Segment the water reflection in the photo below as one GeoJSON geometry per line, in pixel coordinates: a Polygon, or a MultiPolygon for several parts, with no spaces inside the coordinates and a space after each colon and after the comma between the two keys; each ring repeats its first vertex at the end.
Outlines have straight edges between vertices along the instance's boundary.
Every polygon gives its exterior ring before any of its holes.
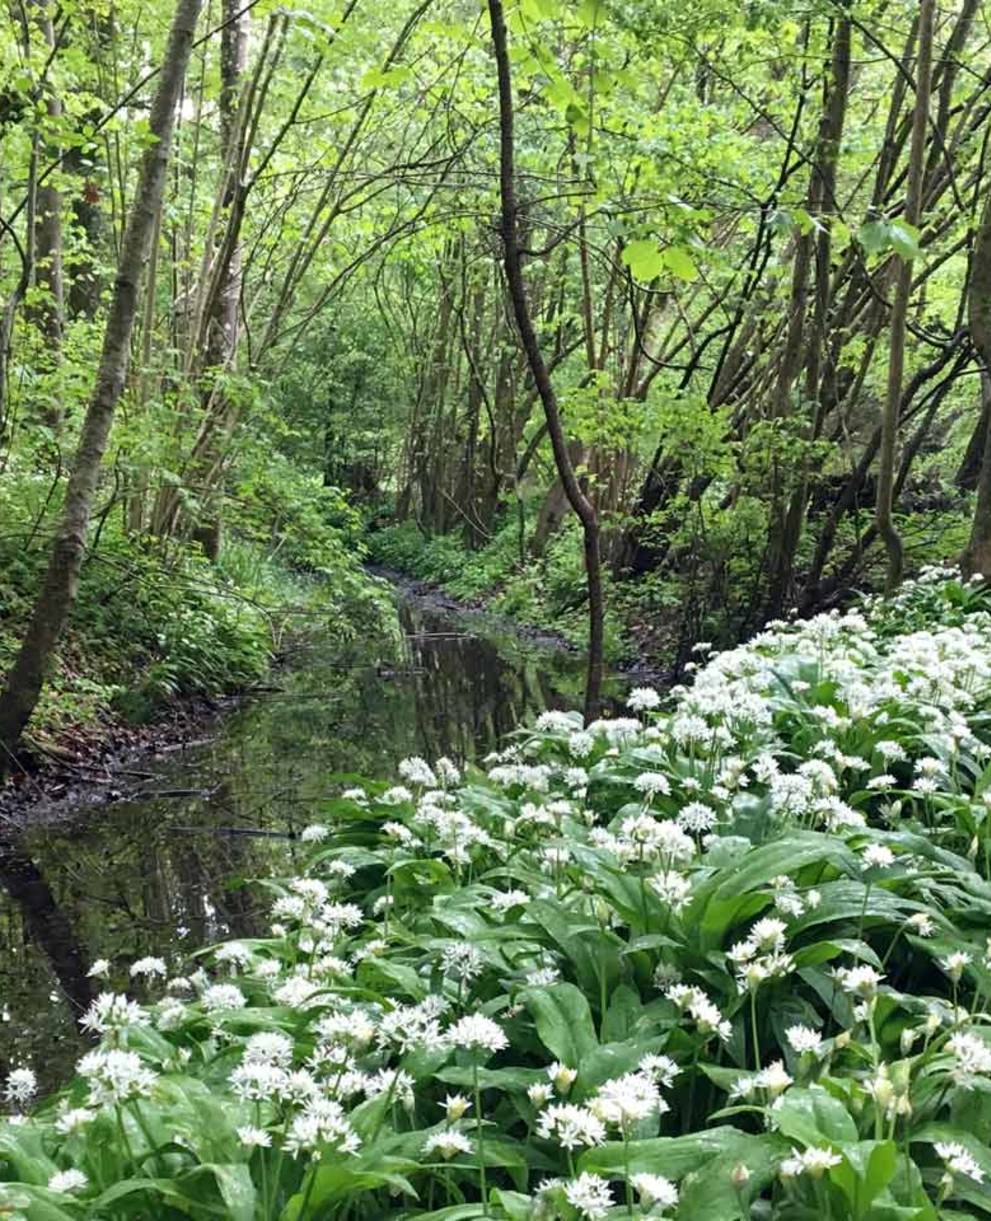
{"type": "Polygon", "coordinates": [[[307,644],[277,690],[246,701],[218,727],[213,739],[142,765],[156,773],[139,792],[112,806],[96,805],[69,824],[41,829],[0,847],[0,975],[3,985],[0,1061],[33,1064],[48,1086],[63,1077],[80,1045],[73,1018],[90,997],[86,966],[101,956],[114,962],[113,985],[135,991],[128,977],[129,965],[149,953],[179,961],[194,948],[226,935],[251,936],[261,931],[267,898],[253,880],[286,870],[296,849],[291,837],[351,778],[394,775],[397,759],[409,754],[475,760],[540,709],[578,705],[584,668],[581,658],[558,648],[528,644],[484,615],[453,612],[403,595],[391,628],[343,649],[326,639],[307,644]]]}

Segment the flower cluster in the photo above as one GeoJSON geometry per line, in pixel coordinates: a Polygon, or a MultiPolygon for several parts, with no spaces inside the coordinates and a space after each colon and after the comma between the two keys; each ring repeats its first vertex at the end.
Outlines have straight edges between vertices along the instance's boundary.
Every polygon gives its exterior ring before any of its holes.
{"type": "MultiPolygon", "coordinates": [[[[80,1020],[93,1045],[64,1094],[38,1107],[35,1071],[21,1064],[6,1075],[1,1208],[102,1212],[140,1198],[142,1215],[214,1216],[227,1205],[255,1218],[485,1213],[501,1220],[642,1217],[854,1215],[865,1165],[885,1216],[974,1211],[991,1175],[979,1102],[991,1086],[991,1012],[989,1008],[991,809],[986,780],[991,732],[991,615],[979,604],[945,622],[915,622],[911,589],[898,601],[769,627],[746,646],[707,657],[689,689],[631,692],[629,713],[583,724],[578,714],[551,712],[470,773],[446,759],[406,758],[394,786],[350,787],[304,831],[298,874],[275,881],[268,937],[226,941],[174,975],[166,958],[92,964],[101,991],[80,1020]]],[[[925,607],[938,600],[931,580],[923,585],[925,607]]]]}

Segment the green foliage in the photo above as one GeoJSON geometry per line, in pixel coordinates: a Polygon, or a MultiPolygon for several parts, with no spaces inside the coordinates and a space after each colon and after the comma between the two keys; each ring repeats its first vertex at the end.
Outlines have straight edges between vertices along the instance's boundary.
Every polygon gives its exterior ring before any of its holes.
{"type": "MultiPolygon", "coordinates": [[[[454,533],[425,537],[412,522],[377,529],[366,537],[372,560],[394,570],[434,583],[456,598],[471,603],[484,602],[487,607],[524,625],[553,630],[580,647],[587,637],[584,570],[578,526],[570,521],[550,539],[544,554],[538,561],[527,552],[531,515],[525,511],[522,523],[517,512],[507,512],[489,543],[476,550],[469,550],[462,537],[454,533]]],[[[611,616],[607,620],[607,652],[614,657],[622,651],[619,621],[611,616]]]]}
{"type": "MultiPolygon", "coordinates": [[[[271,477],[245,486],[229,528],[233,534],[216,565],[207,561],[198,547],[126,532],[118,512],[102,520],[83,568],[77,605],[30,732],[45,740],[76,726],[97,734],[108,732],[115,717],[142,721],[179,696],[239,691],[262,678],[287,634],[305,631],[313,616],[344,640],[380,611],[384,595],[357,565],[360,550],[353,538],[357,520],[339,493],[270,466],[271,477]]],[[[10,472],[0,488],[0,513],[9,531],[0,540],[0,671],[10,665],[42,578],[61,490],[25,470],[10,472]]]]}

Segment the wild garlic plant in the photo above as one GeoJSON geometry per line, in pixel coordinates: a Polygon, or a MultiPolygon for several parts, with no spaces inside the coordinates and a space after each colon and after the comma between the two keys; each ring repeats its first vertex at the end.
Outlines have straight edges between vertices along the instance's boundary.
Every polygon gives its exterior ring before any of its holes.
{"type": "Polygon", "coordinates": [[[632,692],[627,713],[584,725],[576,714],[551,711],[464,777],[450,760],[404,759],[395,785],[369,784],[343,792],[303,834],[307,864],[296,876],[268,883],[275,892],[269,936],[220,944],[179,974],[159,959],[93,966],[105,989],[84,1020],[96,1041],[62,1094],[37,1103],[31,1066],[17,1066],[6,1079],[7,1121],[0,1130],[0,1215],[44,1219],[134,1217],[547,1219],[918,1218],[991,1216],[991,894],[988,841],[991,830],[991,618],[986,591],[934,572],[890,602],[770,627],[747,645],[704,660],[692,684],[664,699],[647,687],[632,692]]]}

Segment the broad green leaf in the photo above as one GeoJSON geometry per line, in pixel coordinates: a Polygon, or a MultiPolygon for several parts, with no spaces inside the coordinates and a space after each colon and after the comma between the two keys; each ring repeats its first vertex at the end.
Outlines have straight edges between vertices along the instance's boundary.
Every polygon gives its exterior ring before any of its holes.
{"type": "Polygon", "coordinates": [[[690,282],[697,278],[698,272],[695,263],[686,249],[678,246],[670,246],[663,253],[663,261],[665,266],[679,279],[690,282]]]}
{"type": "Polygon", "coordinates": [[[751,1221],[750,1203],[758,1199],[775,1179],[780,1162],[787,1153],[787,1144],[778,1137],[770,1134],[755,1136],[735,1148],[712,1159],[701,1168],[690,1173],[680,1184],[679,1216],[717,1221],[751,1221]],[[739,1188],[734,1181],[734,1172],[742,1166],[749,1176],[739,1188]]]}
{"type": "Polygon", "coordinates": [[[606,9],[605,0],[581,0],[577,13],[579,21],[589,27],[594,27],[601,23],[605,15],[606,9]]]}
{"type": "Polygon", "coordinates": [[[623,249],[622,260],[635,279],[645,282],[655,279],[661,272],[665,265],[664,257],[657,243],[651,239],[638,239],[627,244],[623,249]]]}
{"type": "Polygon", "coordinates": [[[891,1182],[897,1166],[898,1150],[894,1142],[863,1141],[856,1144],[844,1146],[842,1150],[843,1161],[829,1170],[830,1178],[843,1190],[850,1207],[850,1214],[853,1221],[859,1221],[869,1215],[873,1201],[891,1182]]]}
{"type": "Polygon", "coordinates": [[[879,254],[890,246],[890,238],[886,222],[877,220],[873,220],[864,223],[860,228],[857,235],[859,243],[868,255],[879,254]]]}
{"type": "Polygon", "coordinates": [[[810,1088],[794,1087],[786,1092],[775,1107],[775,1126],[782,1134],[807,1146],[824,1145],[843,1145],[857,1140],[858,1136],[856,1125],[843,1104],[819,1086],[810,1088]]]}
{"type": "Polygon", "coordinates": [[[290,1199],[281,1215],[282,1221],[308,1221],[332,1204],[345,1200],[350,1200],[367,1192],[385,1188],[397,1197],[416,1198],[416,1193],[407,1176],[418,1168],[419,1163],[410,1159],[394,1157],[370,1149],[355,1157],[344,1158],[339,1154],[328,1155],[328,1159],[314,1168],[316,1178],[311,1192],[307,1213],[303,1215],[302,1208],[305,1190],[305,1179],[300,1191],[290,1199]]]}
{"type": "Polygon", "coordinates": [[[919,230],[904,220],[894,220],[889,222],[888,229],[890,243],[893,249],[905,260],[911,260],[921,255],[919,240],[920,235],[919,230]]]}
{"type": "Polygon", "coordinates": [[[678,1181],[690,1172],[703,1166],[720,1154],[741,1158],[745,1157],[747,1149],[763,1139],[727,1125],[679,1137],[662,1137],[630,1142],[625,1149],[623,1143],[613,1142],[584,1152],[578,1160],[578,1169],[612,1177],[623,1176],[628,1154],[630,1173],[657,1173],[678,1181]]]}
{"type": "Polygon", "coordinates": [[[548,987],[529,987],[520,992],[520,1000],[533,1016],[539,1037],[547,1049],[556,1059],[573,1068],[579,1067],[583,1059],[598,1047],[589,1004],[582,992],[570,983],[558,983],[548,987]]]}

